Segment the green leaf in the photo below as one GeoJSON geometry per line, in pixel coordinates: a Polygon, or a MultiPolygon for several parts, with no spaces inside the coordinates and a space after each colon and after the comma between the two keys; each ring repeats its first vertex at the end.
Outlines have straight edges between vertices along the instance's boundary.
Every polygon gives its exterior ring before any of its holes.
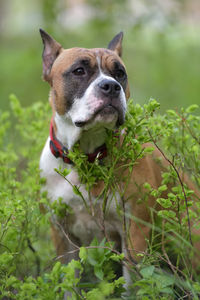
{"type": "Polygon", "coordinates": [[[177,117],[177,113],[173,110],[169,109],[171,110],[167,110],[167,112],[170,116],[175,117],[177,117]]]}
{"type": "Polygon", "coordinates": [[[124,253],[119,254],[121,255],[116,254],[112,254],[110,257],[110,259],[113,259],[111,260],[119,262],[124,259],[125,255],[124,257],[124,253]]]}
{"type": "Polygon", "coordinates": [[[159,290],[161,291],[160,292],[164,294],[174,295],[174,293],[172,289],[172,288],[167,287],[159,290]]]}
{"type": "Polygon", "coordinates": [[[156,190],[152,190],[151,193],[152,196],[156,198],[157,196],[158,198],[159,192],[156,190]]]}
{"type": "Polygon", "coordinates": [[[11,288],[15,287],[15,289],[17,285],[21,285],[20,279],[19,281],[16,277],[12,276],[10,276],[7,280],[6,284],[7,284],[8,287],[13,287],[11,288]]]}
{"type": "Polygon", "coordinates": [[[172,207],[172,201],[171,203],[170,199],[166,198],[168,199],[163,198],[159,198],[155,200],[164,208],[168,208],[172,207]]]}
{"type": "Polygon", "coordinates": [[[165,185],[160,186],[158,189],[159,192],[162,192],[167,190],[168,189],[167,185],[163,184],[165,185]]]}
{"type": "Polygon", "coordinates": [[[140,270],[141,275],[146,279],[150,278],[152,276],[155,269],[155,267],[153,266],[150,266],[146,267],[140,270]]]}
{"type": "Polygon", "coordinates": [[[94,272],[97,278],[100,278],[98,279],[103,280],[104,276],[103,269],[102,271],[102,266],[101,265],[99,266],[100,265],[95,265],[94,268],[94,272]]]}
{"type": "Polygon", "coordinates": [[[54,273],[58,273],[61,267],[61,263],[59,261],[57,262],[56,263],[53,268],[52,272],[54,273]]]}
{"type": "Polygon", "coordinates": [[[176,218],[176,213],[174,211],[170,210],[161,210],[158,212],[158,216],[165,218],[177,219],[176,218]]]}
{"type": "Polygon", "coordinates": [[[79,256],[81,260],[81,262],[84,262],[87,258],[87,249],[84,247],[80,247],[79,256]]]}
{"type": "Polygon", "coordinates": [[[23,112],[24,111],[23,108],[22,108],[20,103],[17,97],[15,96],[17,95],[11,94],[9,98],[10,98],[11,107],[14,112],[16,115],[17,116],[21,116],[21,115],[23,112]]]}
{"type": "Polygon", "coordinates": [[[186,110],[186,113],[191,113],[198,109],[200,107],[196,104],[192,104],[194,105],[190,105],[186,110]]]}
{"type": "Polygon", "coordinates": [[[163,289],[164,288],[169,287],[167,286],[172,286],[174,284],[175,280],[173,276],[167,276],[164,274],[155,274],[154,277],[156,279],[156,283],[158,287],[163,289]]]}
{"type": "Polygon", "coordinates": [[[152,189],[151,185],[150,184],[146,182],[146,183],[143,184],[143,187],[149,191],[153,190],[152,189]]]}
{"type": "Polygon", "coordinates": [[[126,282],[124,278],[125,277],[119,277],[119,278],[115,280],[115,286],[117,287],[121,285],[124,285],[126,282]]]}
{"type": "Polygon", "coordinates": [[[68,169],[66,168],[62,170],[62,175],[65,177],[70,174],[71,170],[72,169],[68,169]]]}
{"type": "Polygon", "coordinates": [[[150,154],[156,149],[153,147],[147,147],[145,148],[144,149],[144,153],[148,153],[147,154],[149,153],[150,154]]]}
{"type": "Polygon", "coordinates": [[[200,283],[199,282],[195,282],[193,285],[193,289],[194,288],[196,292],[200,293],[200,283]]]}
{"type": "Polygon", "coordinates": [[[93,289],[87,293],[86,299],[89,300],[95,300],[93,299],[98,300],[104,300],[105,298],[103,294],[98,288],[95,288],[93,289]]]}
{"type": "Polygon", "coordinates": [[[79,189],[76,185],[73,185],[73,190],[74,194],[81,197],[82,195],[82,194],[79,189]]]}

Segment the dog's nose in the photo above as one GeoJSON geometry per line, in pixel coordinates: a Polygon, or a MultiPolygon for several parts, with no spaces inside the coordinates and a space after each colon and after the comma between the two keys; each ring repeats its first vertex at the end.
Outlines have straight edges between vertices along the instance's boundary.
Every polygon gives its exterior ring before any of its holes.
{"type": "Polygon", "coordinates": [[[121,86],[115,81],[113,80],[109,80],[105,79],[101,81],[98,85],[102,93],[107,96],[118,96],[121,90],[121,86]]]}

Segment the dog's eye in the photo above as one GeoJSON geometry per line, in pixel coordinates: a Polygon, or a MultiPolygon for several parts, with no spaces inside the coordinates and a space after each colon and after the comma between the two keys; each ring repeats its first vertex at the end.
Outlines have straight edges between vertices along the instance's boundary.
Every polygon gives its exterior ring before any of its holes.
{"type": "Polygon", "coordinates": [[[121,69],[119,71],[118,69],[115,73],[115,77],[120,80],[120,79],[124,79],[126,77],[126,73],[121,69]]]}
{"type": "Polygon", "coordinates": [[[84,68],[80,67],[76,69],[73,71],[73,74],[77,76],[81,76],[85,74],[85,72],[84,68]]]}

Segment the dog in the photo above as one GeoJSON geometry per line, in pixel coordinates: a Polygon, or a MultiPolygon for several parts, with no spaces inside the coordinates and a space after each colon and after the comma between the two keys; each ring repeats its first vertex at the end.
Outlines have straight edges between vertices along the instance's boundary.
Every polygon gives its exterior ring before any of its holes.
{"type": "MultiPolygon", "coordinates": [[[[49,101],[52,108],[52,117],[50,127],[50,133],[41,155],[40,162],[41,176],[47,178],[45,187],[52,202],[62,197],[62,202],[73,208],[73,216],[67,215],[61,220],[62,228],[57,224],[56,218],[52,222],[52,236],[57,252],[63,263],[67,263],[73,258],[77,258],[77,253],[75,245],[89,245],[95,236],[100,240],[105,236],[100,224],[102,212],[100,199],[97,203],[92,213],[88,212],[81,197],[73,192],[73,185],[79,186],[86,202],[90,206],[87,190],[80,181],[75,167],[68,156],[68,151],[73,149],[74,145],[79,143],[81,150],[88,156],[88,160],[92,163],[96,160],[100,160],[102,164],[106,163],[107,150],[105,143],[107,135],[107,130],[114,130],[124,123],[127,105],[130,94],[126,68],[121,58],[123,35],[122,31],[112,39],[107,48],[96,48],[92,49],[78,48],[65,49],[41,28],[40,32],[44,46],[43,55],[43,79],[49,83],[50,87],[49,101]],[[59,168],[72,170],[65,179],[54,171],[59,168]]],[[[137,253],[145,253],[151,228],[147,224],[152,222],[149,207],[155,208],[155,198],[149,195],[147,204],[137,204],[138,186],[140,187],[140,193],[145,191],[143,184],[147,182],[156,190],[161,184],[163,167],[152,156],[161,157],[159,151],[155,149],[152,155],[148,155],[139,160],[135,166],[125,193],[125,198],[129,199],[124,211],[131,214],[137,219],[144,221],[139,224],[131,218],[128,223],[128,238],[124,238],[122,219],[116,211],[115,199],[112,200],[112,192],[110,191],[111,204],[105,219],[104,225],[108,239],[114,241],[116,246],[127,255],[127,245],[132,249],[128,251],[134,261],[139,261],[137,253]]],[[[97,183],[91,193],[94,199],[100,195],[101,185],[97,183]]],[[[129,276],[125,267],[123,271],[128,282],[129,276]]],[[[166,190],[161,197],[166,197],[166,190]]],[[[118,199],[121,195],[115,195],[118,199]]]]}

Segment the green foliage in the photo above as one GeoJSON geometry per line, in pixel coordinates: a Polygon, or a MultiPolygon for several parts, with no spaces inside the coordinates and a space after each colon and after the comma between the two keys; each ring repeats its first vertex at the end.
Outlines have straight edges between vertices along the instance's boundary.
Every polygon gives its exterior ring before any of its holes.
{"type": "MultiPolygon", "coordinates": [[[[146,103],[150,95],[161,101],[161,109],[163,113],[166,109],[178,107],[186,107],[193,103],[200,104],[199,96],[200,92],[199,59],[199,53],[200,43],[198,26],[196,30],[173,25],[172,27],[165,28],[164,33],[159,30],[151,30],[147,25],[149,20],[140,19],[132,20],[134,25],[130,25],[125,9],[125,1],[104,1],[107,5],[102,5],[102,1],[91,0],[91,2],[98,2],[101,6],[101,10],[107,11],[104,20],[99,20],[95,14],[95,19],[86,26],[82,26],[72,31],[63,29],[53,16],[60,7],[57,2],[50,0],[45,0],[40,2],[43,8],[45,3],[44,20],[44,29],[54,36],[65,48],[70,48],[75,46],[88,48],[97,47],[106,47],[113,36],[122,30],[124,31],[123,54],[123,59],[127,68],[131,93],[139,104],[146,103]],[[126,24],[120,24],[119,12],[122,14],[126,24]],[[114,23],[117,19],[117,25],[113,28],[111,16],[114,16],[114,23]],[[50,10],[55,8],[54,13],[50,10]],[[46,24],[49,19],[50,23],[46,24]],[[120,6],[124,6],[122,10],[120,6]]],[[[1,108],[8,109],[8,97],[7,95],[15,91],[22,101],[23,105],[30,105],[37,100],[46,102],[49,86],[46,82],[42,82],[41,78],[42,74],[42,63],[41,59],[42,51],[42,44],[38,30],[41,25],[37,24],[34,29],[24,36],[11,37],[7,36],[1,38],[0,51],[1,76],[0,81],[1,91],[0,89],[1,108]]]]}
{"type": "Polygon", "coordinates": [[[139,291],[137,292],[137,296],[141,296],[143,300],[144,298],[145,300],[145,295],[152,299],[158,298],[163,299],[167,299],[167,297],[174,296],[173,288],[175,280],[176,279],[172,276],[166,275],[162,273],[160,275],[153,265],[142,268],[140,271],[141,275],[142,275],[142,279],[136,282],[135,285],[140,287],[139,291]]]}
{"type": "MultiPolygon", "coordinates": [[[[120,148],[118,137],[119,133],[108,132],[107,146],[110,157],[105,165],[101,165],[97,159],[92,165],[76,144],[69,157],[75,161],[79,175],[86,186],[89,194],[97,180],[104,180],[105,186],[101,193],[102,201],[102,210],[105,215],[110,206],[107,196],[109,189],[113,192],[119,217],[132,219],[132,215],[125,215],[120,203],[115,195],[118,191],[123,199],[125,193],[118,187],[122,176],[118,177],[119,172],[121,176],[125,168],[132,172],[137,160],[152,153],[154,146],[160,153],[160,162],[168,162],[168,168],[163,171],[161,186],[155,189],[147,181],[144,185],[145,192],[141,194],[138,204],[148,200],[149,195],[153,196],[161,208],[158,213],[152,209],[152,224],[145,224],[151,227],[151,239],[147,241],[149,245],[148,253],[139,253],[143,260],[136,266],[122,253],[116,251],[113,244],[105,239],[99,242],[95,238],[90,246],[78,248],[80,260],[72,261],[67,265],[62,265],[54,258],[55,254],[49,239],[49,218],[52,213],[62,217],[67,212],[73,214],[72,208],[63,204],[61,199],[50,205],[45,193],[39,192],[45,179],[40,179],[38,164],[39,156],[47,135],[50,117],[48,105],[38,103],[26,108],[22,107],[17,98],[12,94],[11,99],[12,114],[5,112],[0,114],[0,221],[0,299],[62,299],[65,291],[71,292],[71,299],[120,299],[124,297],[128,299],[179,299],[186,296],[197,300],[200,295],[199,275],[191,268],[192,249],[190,240],[198,239],[190,233],[193,226],[199,227],[199,199],[194,194],[190,185],[182,179],[182,172],[186,171],[199,188],[200,186],[200,165],[199,161],[200,151],[200,118],[197,113],[198,107],[194,105],[180,111],[169,110],[163,116],[158,113],[159,105],[153,98],[143,107],[130,101],[126,121],[122,128],[124,132],[120,148]],[[127,264],[133,279],[130,296],[122,296],[124,277],[117,277],[113,262],[123,265],[127,264]],[[17,147],[7,139],[8,129],[19,142],[17,147]],[[45,214],[41,214],[39,207],[42,204],[50,207],[45,214]],[[144,151],[142,144],[152,142],[144,151]],[[90,280],[84,280],[89,269],[90,280]],[[167,193],[167,187],[170,183],[171,191],[167,193]],[[192,210],[194,199],[196,209],[192,210]]],[[[76,185],[74,186],[74,193],[85,199],[76,185]]],[[[56,172],[65,177],[69,171],[58,169],[56,172]]],[[[124,180],[124,185],[128,184],[130,179],[128,175],[124,180]]],[[[90,213],[91,207],[86,207],[90,213]]],[[[137,220],[141,225],[143,220],[137,220]]]]}

